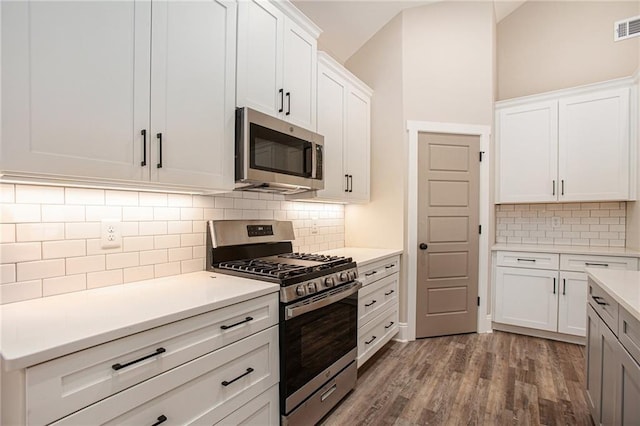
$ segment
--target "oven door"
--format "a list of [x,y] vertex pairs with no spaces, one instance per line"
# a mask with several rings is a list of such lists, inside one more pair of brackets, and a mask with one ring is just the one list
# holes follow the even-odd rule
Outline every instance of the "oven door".
[[319,388],[355,360],[357,352],[357,293],[362,284],[355,281],[304,301],[286,305],[281,305],[280,340],[281,368],[281,411],[285,414],[289,413]]

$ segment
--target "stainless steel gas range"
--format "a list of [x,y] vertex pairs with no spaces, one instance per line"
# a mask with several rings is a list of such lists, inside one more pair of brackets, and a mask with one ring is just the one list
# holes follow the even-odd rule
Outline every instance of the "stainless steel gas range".
[[356,358],[357,350],[357,294],[362,285],[357,280],[357,265],[351,258],[311,254],[293,253],[291,241],[295,239],[292,223],[286,221],[246,220],[208,221],[207,232],[207,268],[212,271],[272,282],[280,284],[279,332],[280,340],[280,408],[282,424],[307,425],[319,422],[355,385],[357,374]]

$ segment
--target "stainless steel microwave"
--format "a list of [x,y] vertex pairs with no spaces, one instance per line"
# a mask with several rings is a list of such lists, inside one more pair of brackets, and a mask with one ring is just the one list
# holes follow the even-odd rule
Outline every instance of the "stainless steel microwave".
[[235,171],[236,189],[294,194],[302,192],[324,189],[323,136],[273,117],[245,107],[236,109],[235,152]]

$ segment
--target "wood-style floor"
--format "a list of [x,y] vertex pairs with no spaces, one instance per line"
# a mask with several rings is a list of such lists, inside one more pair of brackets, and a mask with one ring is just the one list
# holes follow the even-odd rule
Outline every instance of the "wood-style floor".
[[391,342],[359,369],[357,387],[322,421],[323,425],[518,425],[591,425],[584,389],[584,374],[585,352],[583,346],[500,332],[489,334],[473,334],[424,339],[407,343]]

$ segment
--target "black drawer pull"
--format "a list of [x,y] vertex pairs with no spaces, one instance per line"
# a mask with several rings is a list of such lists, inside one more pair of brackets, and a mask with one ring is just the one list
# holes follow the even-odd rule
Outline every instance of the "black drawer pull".
[[553,278],[553,294],[556,294],[556,278]]
[[385,292],[384,295],[387,296],[392,294],[396,291],[394,290],[390,290],[389,292]]
[[599,296],[592,296],[592,298],[598,305],[605,306],[609,304],[605,301],[606,302],[602,302],[603,298]]
[[536,260],[536,259],[519,258],[517,258],[517,262],[518,261],[534,262],[535,264]]
[[609,267],[609,264],[603,263],[595,263],[585,262],[585,265],[588,266],[596,266]]
[[164,415],[162,415],[157,418],[157,422],[154,423],[150,426],[157,426],[163,423],[169,419]]
[[389,325],[385,326],[385,329],[387,329],[393,326],[394,322],[392,320]]
[[145,360],[166,352],[165,348],[160,347],[153,353],[145,356],[133,361],[123,364],[117,363],[113,365],[112,364],[112,369],[116,371],[129,366]]
[[376,340],[377,337],[376,336],[372,336],[371,340],[369,341],[365,341],[366,346],[367,345],[371,344],[374,340]]
[[249,368],[246,369],[246,372],[237,377],[230,381],[225,381],[221,382],[221,385],[226,387],[227,386],[237,381],[238,380],[254,371],[254,369],[249,367]]
[[396,265],[394,264],[389,265],[385,266],[385,269],[390,269],[395,267]]
[[159,161],[157,164],[157,168],[161,168],[163,167],[162,150],[163,152],[162,145],[162,133],[157,133],[156,137],[157,137],[159,145]]
[[141,166],[146,166],[146,129],[142,129],[141,132],[141,134],[143,138],[143,158],[141,162]]
[[374,300],[368,304],[363,305],[366,307],[369,307],[375,304],[376,303],[378,302],[375,300]]
[[561,294],[566,295],[566,279],[563,278],[563,293]]
[[222,324],[221,329],[226,330],[237,326],[250,321],[253,320],[253,317],[248,316],[243,320],[238,322],[230,325],[223,325]]
[[374,275],[378,272],[376,271],[371,271],[373,272],[365,273],[365,275],[366,277]]

